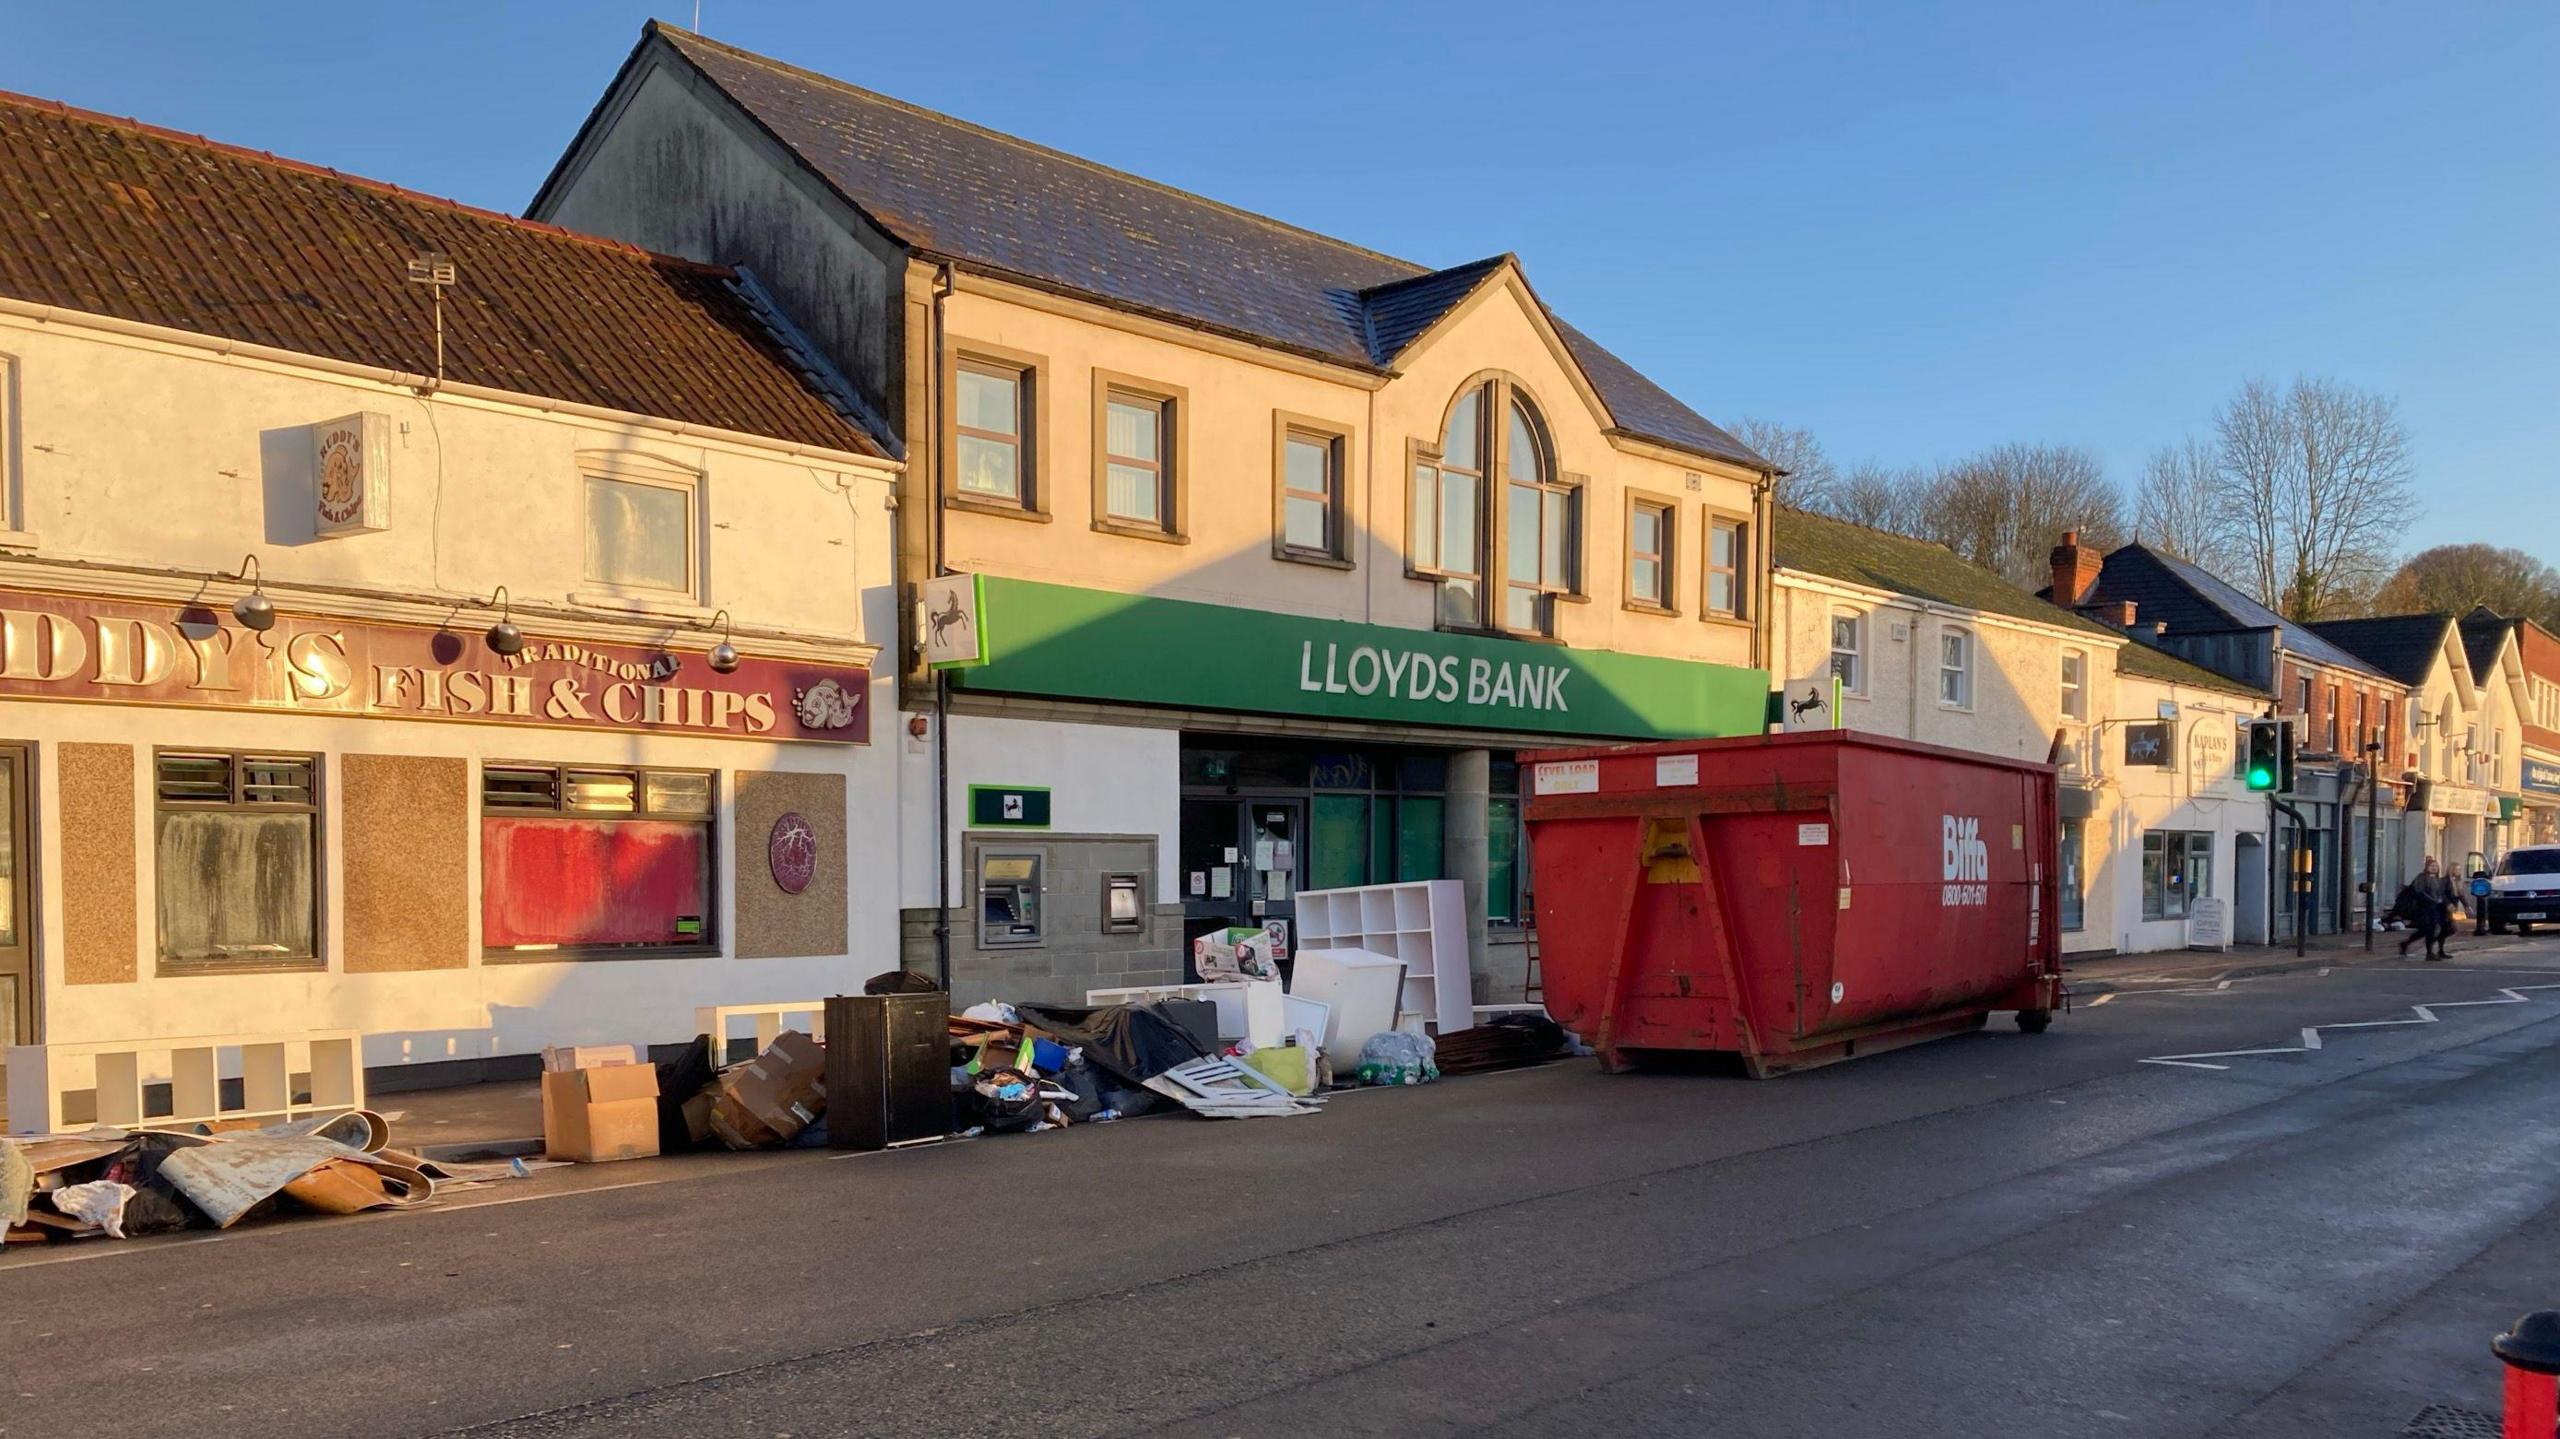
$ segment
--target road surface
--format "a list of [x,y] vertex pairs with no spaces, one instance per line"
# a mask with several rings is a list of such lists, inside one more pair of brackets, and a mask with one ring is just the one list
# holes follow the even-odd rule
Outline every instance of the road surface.
[[711,1156],[556,1172],[425,1212],[275,1223],[222,1235],[16,1253],[0,1262],[0,1436],[289,1435],[1392,1435],[2395,1436],[2424,1407],[2496,1408],[2487,1337],[2525,1308],[2560,1305],[2560,942],[2470,948],[2451,965],[2393,964],[2120,990],[2033,1038],[1994,1030],[1761,1084],[1697,1074],[1602,1076],[1590,1062],[1342,1097],[1316,1118],[1218,1123],[1174,1117],[879,1156]]

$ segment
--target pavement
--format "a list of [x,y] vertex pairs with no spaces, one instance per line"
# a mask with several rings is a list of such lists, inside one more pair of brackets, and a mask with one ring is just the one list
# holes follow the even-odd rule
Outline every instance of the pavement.
[[2560,1301],[2560,941],[2481,942],[2445,965],[2355,958],[2287,973],[2126,983],[2089,996],[2042,1037],[1993,1029],[1763,1083],[1681,1072],[1604,1076],[1588,1061],[1338,1098],[1319,1116],[1278,1121],[1153,1120],[880,1154],[708,1155],[548,1171],[428,1209],[0,1256],[0,1435],[191,1435],[1471,1434],[2394,1436],[2428,1407],[2494,1412],[2500,1383],[2486,1340],[2523,1310]]

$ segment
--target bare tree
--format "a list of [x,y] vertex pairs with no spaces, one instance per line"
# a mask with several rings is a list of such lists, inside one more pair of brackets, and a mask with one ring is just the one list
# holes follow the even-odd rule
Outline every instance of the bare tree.
[[1753,416],[1738,422],[1733,431],[1745,444],[1787,473],[1779,480],[1775,493],[1780,502],[1803,509],[1826,510],[1830,496],[1840,483],[1840,474],[1815,435],[1807,429]]
[[2250,379],[2216,416],[2219,509],[2229,518],[2242,567],[2260,600],[2294,620],[2313,620],[2345,611],[2381,578],[2398,533],[2413,509],[2406,435],[2389,398],[2323,378],[2299,378],[2282,391],[2263,379]]
[[2111,549],[2124,533],[2122,498],[2092,454],[2072,446],[2014,443],[1996,447],[1942,468],[1920,491],[1918,533],[2028,589],[2038,589],[2050,580],[2049,553],[2063,531],[2079,531],[2083,543]]
[[2560,628],[2560,572],[2522,550],[2473,543],[2438,546],[2419,552],[2403,562],[2372,598],[2373,608],[2379,613],[2445,613],[2460,615],[2482,605],[2506,617],[2531,618],[2549,628]]
[[1895,471],[1873,462],[1864,462],[1842,475],[1823,503],[1811,507],[1833,517],[1899,534],[1918,534],[1922,518],[1921,495],[1927,476],[1912,470]]
[[2164,553],[2216,572],[2233,567],[2240,553],[2233,541],[2233,526],[2221,503],[2217,456],[2211,447],[2191,437],[2175,447],[2164,447],[2152,454],[2135,495],[2134,538]]

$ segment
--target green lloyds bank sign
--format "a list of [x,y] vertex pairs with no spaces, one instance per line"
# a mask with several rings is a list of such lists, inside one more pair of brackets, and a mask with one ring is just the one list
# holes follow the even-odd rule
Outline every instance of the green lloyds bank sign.
[[979,616],[986,662],[951,671],[955,683],[970,691],[1056,696],[1155,705],[1588,737],[1648,739],[1761,733],[1770,685],[1762,670],[1530,642],[1304,618],[1230,606],[1085,589],[988,575],[982,577]]

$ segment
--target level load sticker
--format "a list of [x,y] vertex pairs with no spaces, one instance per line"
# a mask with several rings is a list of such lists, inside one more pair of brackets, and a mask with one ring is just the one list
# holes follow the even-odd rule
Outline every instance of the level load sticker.
[[1594,760],[1541,762],[1535,769],[1535,793],[1542,795],[1596,793],[1598,789],[1598,762]]

